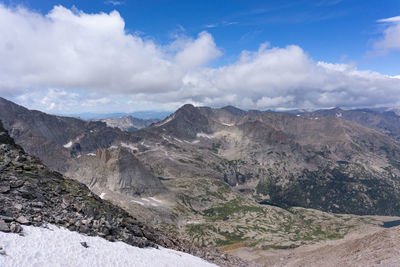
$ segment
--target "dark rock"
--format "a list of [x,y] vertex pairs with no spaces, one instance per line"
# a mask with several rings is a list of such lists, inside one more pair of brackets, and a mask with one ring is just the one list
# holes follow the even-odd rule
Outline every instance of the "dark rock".
[[80,243],[83,247],[88,248],[89,246],[88,247],[87,242],[80,242]]
[[10,232],[10,230],[9,226],[5,221],[1,220],[0,221],[0,231],[5,232]]
[[29,220],[24,216],[19,216],[16,220],[17,222],[21,224],[28,225],[32,222]]
[[88,227],[85,225],[81,225],[79,228],[79,232],[86,234],[89,232],[89,227]]
[[23,205],[22,204],[16,203],[14,206],[14,208],[20,211],[21,209],[22,211]]
[[22,228],[19,223],[13,222],[10,225],[10,231],[14,233],[18,233],[22,232],[23,229]]
[[4,250],[1,246],[0,248],[0,255],[5,256],[7,256],[6,251],[4,251]]
[[44,207],[44,203],[40,202],[32,202],[31,204],[33,207],[42,208]]
[[10,192],[10,186],[6,185],[7,186],[0,186],[0,193],[4,193],[2,194]]
[[35,197],[33,193],[33,192],[26,188],[22,187],[23,188],[18,189],[18,191],[23,198],[31,200],[36,198]]

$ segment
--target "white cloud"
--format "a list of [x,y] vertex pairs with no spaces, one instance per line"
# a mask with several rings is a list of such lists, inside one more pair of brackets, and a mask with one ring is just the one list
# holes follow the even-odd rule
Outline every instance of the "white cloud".
[[18,88],[49,87],[71,89],[82,88],[118,92],[154,92],[166,90],[173,90],[181,86],[181,70],[174,63],[167,60],[158,46],[151,41],[147,41],[137,36],[126,33],[124,29],[124,21],[117,12],[95,14],[75,13],[61,6],[56,6],[46,17],[22,8],[18,8],[13,10],[0,5],[0,48],[0,59],[2,63],[0,69],[1,90],[12,90]]
[[20,7],[13,10],[0,4],[0,92],[2,96],[10,96],[19,103],[34,108],[57,113],[73,113],[87,111],[106,112],[158,109],[173,110],[185,103],[216,106],[231,104],[244,108],[314,108],[339,106],[358,107],[400,104],[400,80],[374,72],[358,70],[355,65],[316,62],[298,46],[292,45],[282,48],[270,47],[268,43],[262,44],[257,51],[243,51],[236,63],[216,68],[206,67],[210,62],[222,54],[211,34],[202,31],[195,39],[180,35],[168,45],[161,45],[140,36],[126,32],[124,21],[118,12],[90,14],[57,6],[47,15],[42,15]]
[[378,20],[378,22],[386,24],[383,33],[383,38],[380,40],[374,43],[374,49],[379,52],[382,53],[386,53],[392,50],[400,50],[400,16],[395,16],[397,17],[394,17]]
[[178,65],[182,66],[184,68],[192,68],[204,65],[220,56],[223,53],[217,48],[212,36],[206,32],[201,32],[198,36],[198,38],[194,40],[185,41],[183,45],[183,49],[176,54],[175,59]]
[[122,1],[115,1],[110,0],[103,2],[108,5],[118,6],[123,5],[124,5],[124,2]]
[[400,16],[396,16],[394,17],[383,19],[378,20],[378,22],[400,22]]

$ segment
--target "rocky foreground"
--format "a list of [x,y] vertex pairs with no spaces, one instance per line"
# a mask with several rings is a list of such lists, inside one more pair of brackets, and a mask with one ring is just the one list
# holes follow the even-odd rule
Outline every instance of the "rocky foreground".
[[27,225],[40,226],[49,223],[92,236],[99,236],[111,241],[122,241],[128,244],[139,247],[156,247],[160,246],[186,252],[222,266],[249,266],[250,264],[232,256],[224,254],[216,249],[200,248],[189,243],[161,233],[141,223],[122,209],[113,205],[109,202],[103,200],[91,193],[86,186],[73,180],[66,179],[60,174],[50,170],[37,159],[25,153],[14,141],[0,123],[0,231],[5,232],[21,233],[22,229],[21,225]]

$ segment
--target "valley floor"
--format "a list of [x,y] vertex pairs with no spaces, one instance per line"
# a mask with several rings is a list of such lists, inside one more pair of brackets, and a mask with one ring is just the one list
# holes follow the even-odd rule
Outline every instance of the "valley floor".
[[276,250],[272,249],[266,250],[245,247],[233,248],[227,251],[231,254],[256,263],[262,264],[265,266],[272,266],[276,267],[281,266],[301,266],[318,267],[322,266],[326,267],[345,266],[380,266],[391,267],[400,266],[400,226],[385,229],[380,227],[366,226],[346,235],[344,239],[323,241],[315,244],[302,246],[294,249],[284,249]]
[[44,228],[31,226],[23,226],[24,232],[24,236],[13,233],[8,233],[0,232],[0,266],[4,267],[19,266],[38,266],[42,267],[51,266],[101,266],[105,267],[110,266],[163,266],[168,267],[183,266],[198,266],[196,267],[217,266],[192,255],[164,248],[157,249],[153,248],[142,248],[134,247],[122,242],[111,242],[99,237],[90,237],[48,224],[48,228]]

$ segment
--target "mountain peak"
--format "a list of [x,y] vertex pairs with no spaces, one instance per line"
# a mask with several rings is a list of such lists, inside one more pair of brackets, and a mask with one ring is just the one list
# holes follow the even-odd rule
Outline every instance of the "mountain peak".
[[193,112],[197,110],[197,109],[194,105],[190,104],[186,104],[182,106],[174,113],[185,112]]
[[240,116],[245,114],[247,112],[245,111],[240,109],[234,106],[230,105],[229,105],[227,106],[226,106],[222,108],[220,109],[222,109],[229,112],[234,115],[238,115]]

